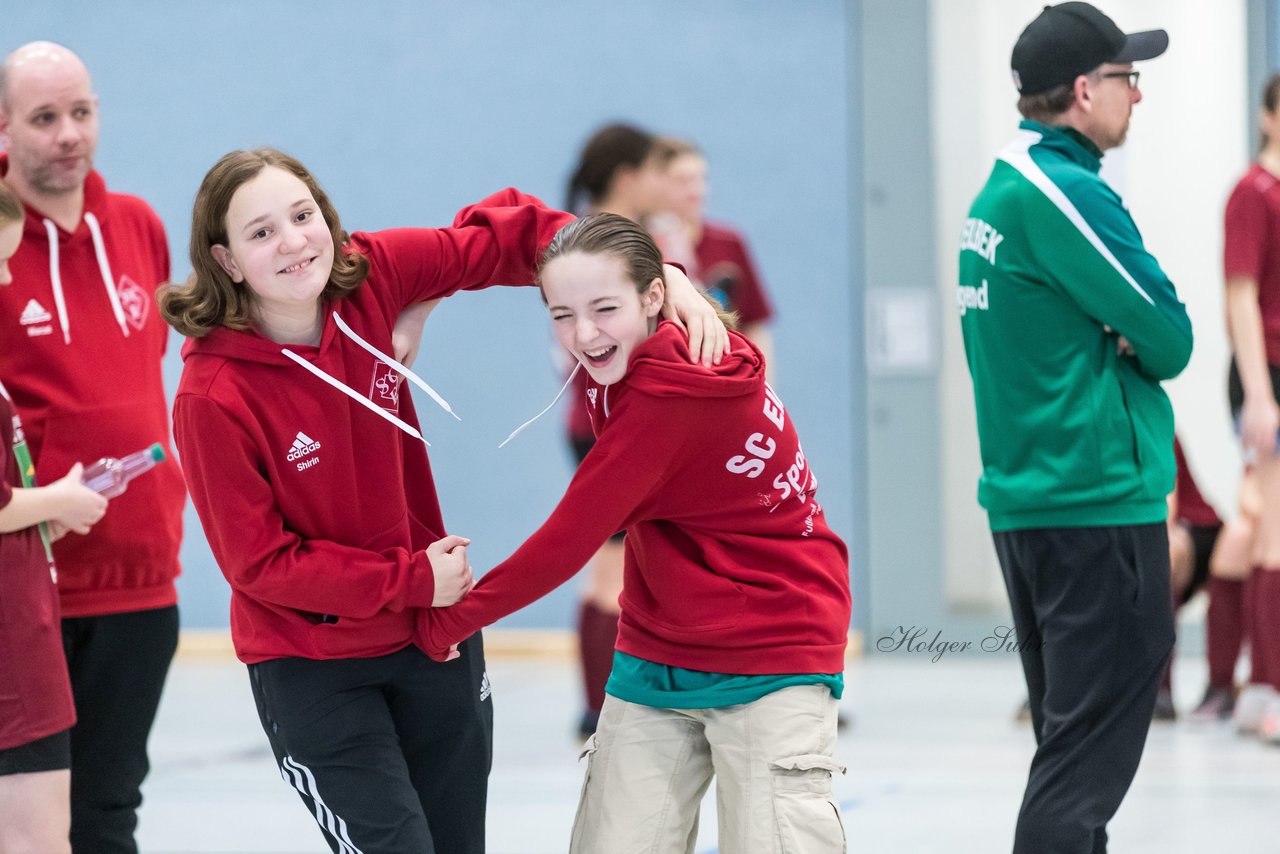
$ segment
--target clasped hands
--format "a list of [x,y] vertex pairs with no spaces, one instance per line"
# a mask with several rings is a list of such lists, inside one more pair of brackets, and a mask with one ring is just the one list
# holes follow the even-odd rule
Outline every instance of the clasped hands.
[[[431,565],[435,583],[432,608],[443,608],[461,601],[475,585],[474,574],[467,555],[467,547],[471,541],[467,538],[454,535],[447,535],[428,546],[425,550]],[[443,660],[448,661],[459,658],[458,644],[452,644]],[[420,619],[429,620],[429,610]]]

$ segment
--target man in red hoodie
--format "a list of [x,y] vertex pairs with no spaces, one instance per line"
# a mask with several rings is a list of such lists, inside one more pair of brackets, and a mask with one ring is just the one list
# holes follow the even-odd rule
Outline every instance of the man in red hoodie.
[[[169,430],[161,371],[168,331],[154,307],[154,289],[170,277],[167,241],[159,218],[142,199],[109,191],[92,164],[98,136],[98,104],[87,69],[76,55],[60,45],[37,41],[17,49],[0,65],[0,175],[25,204],[25,238],[11,262],[14,284],[0,292],[0,368],[26,429],[40,482],[50,483],[76,463],[125,454],[157,442],[169,448]],[[166,461],[111,502],[103,521],[86,536],[70,534],[53,545],[59,572],[63,638],[78,718],[72,733],[72,843],[75,851],[136,852],[133,836],[142,782],[148,769],[146,744],[177,639],[176,577],[185,487],[176,464]]]

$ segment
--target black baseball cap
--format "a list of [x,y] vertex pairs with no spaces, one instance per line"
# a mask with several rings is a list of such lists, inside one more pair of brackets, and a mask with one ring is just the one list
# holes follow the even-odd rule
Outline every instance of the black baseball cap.
[[1015,85],[1023,96],[1037,94],[1067,83],[1107,62],[1121,64],[1156,58],[1168,48],[1168,33],[1163,29],[1124,34],[1109,17],[1087,2],[1065,2],[1057,5],[1049,5],[1023,30],[1012,51],[1011,66]]

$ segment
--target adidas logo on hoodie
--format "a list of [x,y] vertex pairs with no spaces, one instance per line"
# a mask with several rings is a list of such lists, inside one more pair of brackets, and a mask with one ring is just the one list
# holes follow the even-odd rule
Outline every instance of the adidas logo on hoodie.
[[25,326],[40,323],[46,323],[52,320],[50,313],[35,299],[30,299],[24,309],[20,318],[20,323]]
[[[320,442],[314,440],[299,430],[293,442],[287,457],[287,461],[294,462],[316,452],[321,448]],[[299,465],[299,470],[319,461],[315,459]]]
[[52,334],[53,330],[51,323],[53,316],[36,300],[31,298],[20,315],[20,324],[26,328],[29,337]]

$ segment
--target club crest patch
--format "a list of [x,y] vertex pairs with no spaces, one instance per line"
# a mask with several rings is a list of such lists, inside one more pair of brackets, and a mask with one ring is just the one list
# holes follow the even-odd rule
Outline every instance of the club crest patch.
[[128,276],[124,274],[117,285],[117,291],[121,307],[129,326],[136,331],[141,331],[144,327],[148,317],[151,300],[146,291]]
[[369,393],[370,399],[382,408],[393,413],[399,413],[399,394],[401,377],[396,371],[382,361],[376,361]]

